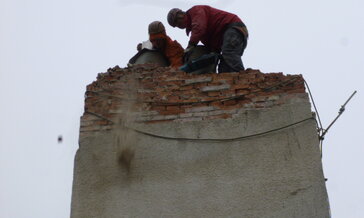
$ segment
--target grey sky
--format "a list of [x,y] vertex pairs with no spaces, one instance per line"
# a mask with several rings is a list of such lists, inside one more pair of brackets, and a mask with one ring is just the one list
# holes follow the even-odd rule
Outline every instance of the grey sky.
[[176,8],[183,7],[187,5],[205,4],[214,5],[214,7],[218,7],[220,8],[229,6],[231,3],[237,1],[235,0],[219,0],[205,1],[191,0],[187,1],[179,0],[156,0],[152,1],[144,0],[120,0],[120,3],[124,6],[134,5],[151,6],[156,6],[166,8]]
[[[0,218],[60,218],[69,217],[74,155],[78,146],[79,118],[83,111],[85,86],[95,80],[98,73],[116,65],[123,67],[134,54],[137,43],[147,39],[147,26],[151,21],[160,20],[166,24],[168,34],[186,47],[188,40],[183,30],[168,27],[165,16],[171,7],[186,9],[195,4],[208,4],[238,14],[248,26],[250,37],[243,59],[245,66],[268,72],[283,72],[287,74],[303,74],[313,92],[324,126],[328,125],[337,114],[339,108],[355,89],[359,92],[347,106],[346,111],[328,133],[324,142],[323,164],[333,217],[361,218],[363,212],[361,208],[364,201],[364,188],[362,184],[364,176],[364,148],[362,140],[362,130],[364,102],[362,98],[364,66],[363,62],[364,40],[364,2],[359,0],[321,0],[291,1],[287,0],[221,1],[171,1],[71,0],[56,1],[52,0],[0,0],[0,193]],[[63,143],[57,144],[57,135],[64,135]]]

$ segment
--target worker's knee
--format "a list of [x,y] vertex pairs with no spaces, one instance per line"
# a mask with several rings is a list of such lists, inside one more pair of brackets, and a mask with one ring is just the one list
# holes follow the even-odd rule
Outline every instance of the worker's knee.
[[222,54],[218,68],[218,72],[220,73],[225,72],[238,72],[245,69],[244,68],[243,63],[241,59],[241,56],[237,54]]

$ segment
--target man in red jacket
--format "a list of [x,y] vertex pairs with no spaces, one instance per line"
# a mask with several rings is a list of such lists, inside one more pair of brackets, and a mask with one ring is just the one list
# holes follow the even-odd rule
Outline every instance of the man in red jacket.
[[200,41],[212,52],[221,53],[222,58],[221,58],[218,69],[219,73],[224,72],[237,72],[244,69],[241,57],[247,45],[248,33],[246,26],[237,15],[227,12],[205,5],[197,5],[186,11],[176,8],[170,10],[167,17],[168,23],[173,27],[177,27],[181,29],[186,29],[186,33],[187,35],[191,34],[188,46],[185,52],[196,46]]

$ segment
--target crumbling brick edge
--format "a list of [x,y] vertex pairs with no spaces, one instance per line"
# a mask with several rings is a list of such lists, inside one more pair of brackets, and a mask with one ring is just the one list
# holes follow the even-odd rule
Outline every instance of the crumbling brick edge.
[[248,110],[254,110],[265,109],[288,103],[294,100],[307,100],[308,96],[306,92],[302,75],[283,75],[283,73],[263,73],[258,70],[250,69],[239,72],[215,74],[205,74],[199,75],[189,74],[170,67],[158,67],[154,65],[146,64],[125,68],[115,67],[110,69],[105,73],[98,74],[97,80],[87,86],[85,97],[85,112],[81,118],[80,133],[89,132],[111,130],[115,122],[119,122],[127,116],[129,121],[151,124],[162,122],[185,122],[218,119],[229,119]]

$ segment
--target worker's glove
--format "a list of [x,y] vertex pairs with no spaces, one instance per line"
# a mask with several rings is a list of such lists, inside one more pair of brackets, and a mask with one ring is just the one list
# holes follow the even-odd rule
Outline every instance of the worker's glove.
[[184,51],[184,53],[189,53],[193,50],[195,46],[188,46]]
[[188,46],[187,47],[184,51],[184,53],[188,53],[192,51],[196,46],[196,44],[195,43],[189,42]]
[[140,51],[142,50],[142,43],[139,43],[137,46],[137,50]]

